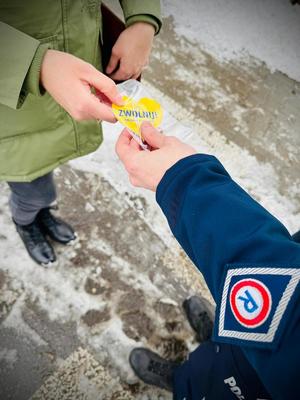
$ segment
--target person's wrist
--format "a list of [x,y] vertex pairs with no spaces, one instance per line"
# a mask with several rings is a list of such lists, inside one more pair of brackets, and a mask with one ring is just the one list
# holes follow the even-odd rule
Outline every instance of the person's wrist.
[[44,83],[45,69],[46,65],[48,62],[49,58],[55,50],[49,49],[45,52],[41,65],[40,70],[39,82],[40,80],[40,86],[44,88],[45,89]]
[[49,49],[47,44],[40,44],[37,50],[29,70],[25,78],[23,85],[24,91],[30,93],[34,95],[39,96],[43,95],[44,91],[40,78],[41,74],[42,65],[44,61],[46,53],[50,50]]
[[137,22],[138,25],[139,23],[141,27],[146,30],[152,33],[154,37],[155,33],[155,29],[154,25],[149,22],[141,21],[142,22]]
[[156,30],[154,25],[148,22],[140,21],[136,22],[135,22],[131,25],[130,26],[134,27],[142,32],[154,37]]
[[136,23],[141,22],[146,23],[149,25],[153,26],[154,30],[155,30],[154,34],[156,35],[159,33],[161,26],[161,21],[154,16],[149,14],[139,14],[128,17],[126,20],[126,27],[128,27]]

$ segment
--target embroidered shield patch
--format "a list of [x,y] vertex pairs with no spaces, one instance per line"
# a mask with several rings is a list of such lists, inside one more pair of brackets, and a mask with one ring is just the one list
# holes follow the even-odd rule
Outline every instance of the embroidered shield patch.
[[222,338],[227,339],[224,341],[235,343],[242,341],[246,344],[268,347],[274,347],[279,339],[281,328],[281,322],[288,314],[294,301],[294,295],[300,279],[300,269],[296,268],[238,268],[236,267],[228,270],[225,279],[221,301],[217,309],[217,315],[219,315],[215,329],[215,337],[218,341]]

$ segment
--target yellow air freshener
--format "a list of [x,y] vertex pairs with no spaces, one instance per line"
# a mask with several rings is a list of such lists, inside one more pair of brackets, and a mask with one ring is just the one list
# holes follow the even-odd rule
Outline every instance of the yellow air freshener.
[[152,123],[152,125],[160,130],[163,134],[175,136],[184,141],[186,141],[189,136],[192,132],[191,128],[178,121],[166,110],[164,110],[160,104],[152,98],[151,92],[149,92],[147,87],[135,80],[131,79],[117,85],[119,93],[123,96],[124,104],[122,107],[112,104],[112,110],[117,119],[122,125],[126,127],[132,136],[139,144],[144,149],[148,149],[148,145],[143,142],[140,131],[142,122],[146,121]]
[[137,101],[127,96],[123,96],[124,105],[122,106],[112,105],[112,109],[114,114],[119,122],[130,130],[134,135],[133,137],[137,136],[139,144],[143,144],[143,139],[140,132],[141,124],[145,121],[149,121],[155,128],[159,127],[162,121],[163,117],[163,111],[161,105],[156,101],[150,98],[145,97],[141,98]]

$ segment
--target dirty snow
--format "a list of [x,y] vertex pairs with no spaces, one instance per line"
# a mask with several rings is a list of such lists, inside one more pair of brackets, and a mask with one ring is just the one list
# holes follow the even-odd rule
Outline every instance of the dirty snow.
[[[280,182],[274,168],[268,163],[260,162],[245,149],[238,146],[232,142],[228,142],[224,136],[202,121],[195,120],[189,112],[149,84],[144,82],[151,94],[160,100],[169,113],[179,120],[178,125],[182,124],[191,126],[192,134],[184,136],[184,140],[195,147],[200,152],[213,154],[218,157],[235,180],[265,207],[286,225],[291,232],[296,231],[300,225],[300,215],[298,201],[294,199],[293,192],[291,198],[286,194],[281,194]],[[75,168],[101,174],[108,178],[113,186],[124,195],[126,200],[139,211],[139,205],[125,195],[133,190],[128,180],[127,175],[114,152],[115,141],[123,128],[118,122],[114,126],[104,123],[104,143],[97,152],[77,160],[72,160],[71,165]],[[134,192],[146,200],[149,207],[140,214],[151,227],[168,245],[172,245],[173,241],[163,215],[157,207],[154,194],[143,189],[135,188]],[[180,127],[177,135],[180,139]],[[298,194],[300,188],[294,188]]]
[[[105,140],[99,150],[88,156],[72,161],[71,168],[65,167],[56,171],[56,178],[60,186],[62,212],[81,234],[75,247],[56,247],[60,261],[55,268],[47,270],[38,267],[28,258],[11,222],[7,205],[8,189],[2,183],[0,198],[0,274],[0,306],[1,334],[0,364],[5,366],[6,378],[12,369],[21,389],[19,400],[23,394],[34,400],[66,399],[69,395],[79,399],[93,400],[100,395],[102,399],[169,400],[170,394],[140,384],[128,365],[128,355],[133,346],[146,345],[170,358],[179,350],[181,357],[196,346],[193,334],[184,318],[181,307],[182,298],[197,292],[210,298],[201,276],[183,255],[171,234],[164,217],[158,207],[153,193],[131,187],[113,148],[122,126],[103,124]],[[257,60],[265,62],[270,70],[279,70],[300,81],[299,23],[300,7],[291,7],[288,0],[243,1],[191,0],[187,2],[163,0],[164,15],[173,17],[173,23],[165,23],[167,34],[158,38],[151,65],[144,83],[150,92],[178,122],[175,134],[182,137],[181,123],[191,128],[191,135],[183,137],[199,151],[216,155],[223,163],[234,179],[293,232],[300,227],[299,184],[283,178],[276,167],[277,157],[288,167],[297,162],[298,154],[294,132],[299,125],[297,113],[298,84],[284,76],[273,74],[265,68],[250,70]],[[265,138],[271,157],[256,157],[256,141],[252,147],[242,140],[249,137],[248,114],[254,115],[254,120],[266,121],[270,110],[258,102],[259,97],[271,99],[269,106],[273,113],[273,103],[282,91],[286,94],[283,100],[287,113],[280,114],[282,103],[276,103],[276,114],[269,124],[279,126],[279,136],[284,140],[280,150],[275,133]],[[238,142],[232,139],[223,128],[227,116],[233,119],[233,137],[243,138]],[[244,92],[249,88],[254,90],[257,97],[248,99]],[[218,110],[223,110],[222,118],[215,124]],[[172,71],[172,80],[160,66]],[[229,60],[226,71],[222,68],[223,62]],[[240,74],[240,64],[248,73]],[[201,108],[202,114],[195,112],[194,106]],[[237,79],[241,84],[235,92]],[[174,36],[173,24],[178,37]]]
[[183,36],[199,44],[220,60],[226,61],[231,60],[249,63],[249,55],[264,63],[273,71],[278,70],[299,81],[300,77],[299,67],[300,63],[300,6],[292,7],[289,0],[229,0],[225,1],[219,0],[190,0],[184,1],[162,0],[164,16],[174,16],[176,30],[179,36]]

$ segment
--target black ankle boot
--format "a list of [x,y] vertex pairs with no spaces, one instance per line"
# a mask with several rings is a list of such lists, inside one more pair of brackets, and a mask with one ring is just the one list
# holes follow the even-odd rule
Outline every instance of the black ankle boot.
[[37,263],[44,266],[49,267],[56,261],[56,256],[54,251],[52,247],[43,234],[39,226],[36,221],[28,225],[23,226],[18,224],[14,222],[16,226],[16,229],[20,236],[30,257]]
[[38,213],[37,217],[37,221],[39,225],[42,232],[53,240],[62,244],[69,244],[74,241],[77,237],[73,229],[70,225],[58,218],[52,215],[49,208],[44,208]]
[[131,351],[129,358],[129,362],[136,375],[143,381],[148,384],[153,385],[166,390],[171,391],[173,386],[172,382],[174,369],[179,365],[177,364],[166,360],[162,358],[157,354],[145,348],[136,348]]
[[183,302],[183,307],[186,314],[188,320],[191,326],[196,333],[197,337],[197,340],[201,343],[211,338],[212,334],[213,328],[214,313],[212,307],[209,302],[205,299],[201,297],[196,296],[192,296]]

